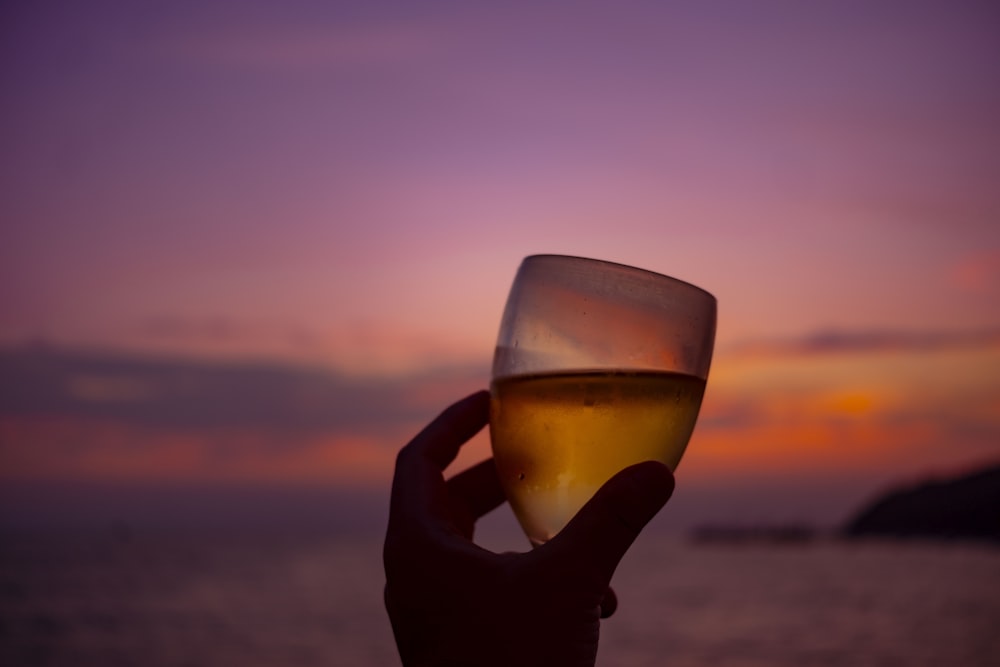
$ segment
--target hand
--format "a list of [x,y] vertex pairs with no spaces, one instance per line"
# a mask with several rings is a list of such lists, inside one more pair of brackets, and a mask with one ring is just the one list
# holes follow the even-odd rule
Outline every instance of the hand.
[[667,501],[675,485],[670,471],[660,463],[645,461],[615,475],[556,537],[530,552],[495,554],[471,542],[475,521],[505,500],[492,459],[483,462],[445,481],[442,474],[464,444],[488,422],[489,394],[483,390],[451,406],[402,449],[397,458],[383,558],[386,575],[385,602],[402,660],[406,667],[456,665],[470,666],[595,665],[603,603],[606,617],[617,605],[608,584],[621,558],[642,529]]

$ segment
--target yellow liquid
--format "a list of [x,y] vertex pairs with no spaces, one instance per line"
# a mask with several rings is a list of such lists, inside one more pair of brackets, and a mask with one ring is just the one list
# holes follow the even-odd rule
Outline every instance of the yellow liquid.
[[597,371],[565,374],[526,375],[499,379],[492,382],[490,428],[493,452],[501,482],[512,507],[528,537],[535,544],[543,543],[556,534],[610,477],[627,466],[647,460],[657,460],[674,469],[681,458],[695,424],[705,388],[705,380],[685,374],[653,372]]

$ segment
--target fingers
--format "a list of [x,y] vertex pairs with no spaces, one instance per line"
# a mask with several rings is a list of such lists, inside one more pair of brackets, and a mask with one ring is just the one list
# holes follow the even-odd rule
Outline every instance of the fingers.
[[625,469],[609,480],[562,531],[538,551],[547,550],[546,558],[555,565],[572,563],[581,564],[594,579],[591,583],[601,591],[608,585],[618,563],[639,533],[668,500],[674,488],[674,479],[668,468],[658,462],[648,461]]
[[475,521],[504,502],[505,496],[498,477],[493,459],[488,459],[464,471],[448,480],[447,485],[453,503],[467,511],[471,520]]
[[454,460],[461,446],[479,432],[489,419],[489,392],[482,390],[471,395],[450,406],[416,436],[401,452],[401,456],[410,454],[430,461],[436,465],[439,471],[443,471]]
[[460,447],[480,430],[488,422],[489,402],[488,392],[482,391],[471,395],[449,407],[426,427],[401,450],[397,458],[391,496],[390,519],[408,517],[408,521],[421,520],[434,515],[442,516],[448,503],[447,490],[443,481],[442,472],[456,456]]

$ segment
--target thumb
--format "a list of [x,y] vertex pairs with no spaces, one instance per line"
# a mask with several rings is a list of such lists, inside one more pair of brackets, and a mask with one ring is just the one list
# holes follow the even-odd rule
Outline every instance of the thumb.
[[674,490],[674,479],[670,470],[659,462],[647,461],[626,468],[606,482],[565,528],[540,549],[549,551],[547,558],[551,558],[553,563],[583,565],[599,579],[593,582],[603,593],[619,562],[640,532],[666,503]]

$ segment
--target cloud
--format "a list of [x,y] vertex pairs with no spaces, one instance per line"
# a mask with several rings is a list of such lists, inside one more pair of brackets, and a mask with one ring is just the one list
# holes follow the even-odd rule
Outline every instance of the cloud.
[[836,330],[819,331],[799,338],[771,339],[748,341],[733,345],[728,351],[730,358],[761,356],[766,357],[851,354],[873,352],[912,351],[936,351],[954,349],[973,349],[994,347],[1000,345],[1000,327],[959,331],[875,330],[840,331]]
[[259,335],[256,327],[249,327],[246,323],[238,322],[230,318],[218,316],[201,319],[184,318],[173,316],[158,316],[148,318],[139,325],[138,329],[141,334],[154,338],[202,341],[206,340],[222,342],[231,342],[235,340]]
[[[486,384],[487,369],[477,366],[440,367],[410,375],[355,376],[317,367],[269,362],[210,361],[71,349],[37,344],[0,349],[0,479],[143,480],[309,483],[368,488],[388,482],[396,450],[449,402]],[[760,364],[733,364],[726,358],[713,373],[696,432],[681,469],[685,479],[701,480],[752,475],[811,475],[909,472],[998,455],[1000,387],[986,369],[998,359],[997,335],[820,336],[773,348],[767,353],[797,355]],[[852,359],[836,356],[858,350],[941,349],[984,344],[992,347],[956,365],[950,355],[871,355]],[[464,450],[456,470],[488,455],[488,440],[484,434]]]
[[202,318],[175,316],[158,316],[143,320],[135,327],[133,337],[142,348],[189,356],[195,350],[199,355],[219,359],[248,359],[266,354],[282,359],[334,367],[353,376],[365,375],[398,376],[424,370],[438,371],[445,366],[474,366],[477,358],[485,365],[489,360],[480,347],[458,333],[428,330],[418,331],[389,320],[356,320],[328,328],[295,327],[274,320],[219,317]]
[[9,479],[176,479],[247,481],[327,481],[351,487],[389,479],[396,450],[444,406],[487,383],[485,370],[478,367],[443,367],[411,375],[366,377],[346,375],[327,369],[271,362],[205,361],[64,348],[36,344],[0,349],[0,476]]
[[108,352],[74,350],[41,345],[30,345],[0,350],[0,416],[44,417],[53,416],[105,420],[157,430],[260,429],[284,433],[315,434],[338,430],[381,432],[426,416],[427,407],[419,398],[419,389],[428,385],[479,386],[483,380],[479,368],[453,367],[405,377],[364,377],[343,375],[333,370],[268,362],[212,362],[189,359],[134,356]]
[[832,394],[805,389],[772,393],[762,388],[758,395],[721,396],[718,400],[707,400],[679,473],[691,480],[730,478],[743,480],[761,475],[807,478],[838,474],[858,476],[881,474],[887,479],[938,469],[1000,458],[1000,418],[985,406],[998,404],[1000,391],[985,392],[971,398],[971,406],[930,404],[916,391],[901,401],[873,392]]
[[985,330],[956,333],[875,333],[833,334],[772,342],[721,357],[709,381],[704,406],[682,468],[683,475],[701,479],[738,478],[764,474],[801,478],[838,474],[855,477],[881,475],[885,480],[1000,457],[1000,387],[995,370],[1000,359],[997,333]]

